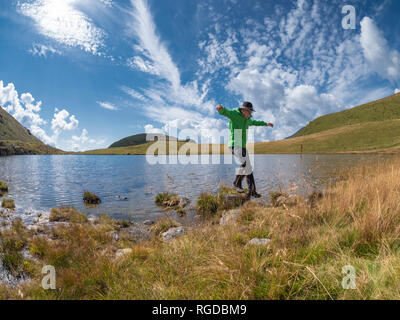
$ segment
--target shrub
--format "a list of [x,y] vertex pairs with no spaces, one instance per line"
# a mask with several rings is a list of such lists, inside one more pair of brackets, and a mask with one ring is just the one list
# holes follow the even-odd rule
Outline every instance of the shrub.
[[0,182],[0,192],[8,192],[8,187],[6,183],[1,181]]
[[275,206],[279,206],[279,202],[278,199],[282,196],[283,196],[285,195],[281,192],[277,191],[270,193],[270,201],[272,205],[272,206],[277,207]]
[[217,197],[211,194],[204,193],[198,198],[197,203],[197,205],[198,213],[204,216],[215,215],[218,211],[219,204],[218,199]]
[[3,199],[2,203],[2,207],[6,209],[15,209],[15,204],[13,199],[9,199],[9,198],[7,199]]
[[155,199],[155,204],[162,207],[174,207],[178,206],[180,202],[180,198],[175,194],[163,193],[161,193],[157,195]]
[[83,196],[83,200],[85,204],[100,204],[101,202],[101,200],[99,196],[95,194],[88,191],[85,191]]
[[3,266],[10,272],[15,276],[19,276],[27,270],[24,269],[31,269],[28,266],[27,260],[24,260],[24,257],[22,253],[22,249],[26,246],[27,242],[27,229],[23,223],[19,218],[13,221],[11,228],[4,231],[0,233],[0,250],[2,262]]

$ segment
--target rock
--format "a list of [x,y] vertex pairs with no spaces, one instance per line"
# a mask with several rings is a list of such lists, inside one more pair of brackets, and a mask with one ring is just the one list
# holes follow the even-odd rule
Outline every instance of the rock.
[[88,218],[88,222],[92,224],[94,224],[98,222],[96,217],[92,215],[91,215],[86,218]]
[[119,241],[119,237],[118,233],[114,232],[111,232],[109,233],[112,238],[116,241]]
[[41,234],[45,232],[45,230],[44,226],[40,225],[31,225],[33,226],[29,226],[28,229],[32,230],[35,234]]
[[222,200],[224,207],[224,208],[229,209],[237,208],[238,207],[245,203],[248,199],[248,196],[245,194],[226,194],[222,195]]
[[127,228],[123,229],[123,234],[125,234],[135,241],[137,241],[146,240],[150,238],[150,232],[147,227],[147,226],[141,223],[135,223],[133,224]]
[[261,238],[263,239],[256,238],[254,238],[248,242],[245,247],[254,246],[264,246],[268,245],[271,241],[271,239]]
[[220,225],[225,225],[232,224],[236,222],[240,214],[240,209],[235,209],[229,211],[221,217],[220,221]]
[[130,248],[123,248],[125,249],[121,249],[117,250],[116,255],[117,258],[120,258],[124,256],[128,255],[132,253],[132,249]]
[[155,222],[151,220],[145,220],[143,223],[144,225],[149,226],[153,225]]
[[167,231],[163,233],[162,234],[162,239],[167,242],[172,240],[184,234],[185,230],[183,227],[174,227],[176,228],[171,228]]
[[187,198],[182,198],[179,203],[179,207],[184,208],[190,204],[190,200]]

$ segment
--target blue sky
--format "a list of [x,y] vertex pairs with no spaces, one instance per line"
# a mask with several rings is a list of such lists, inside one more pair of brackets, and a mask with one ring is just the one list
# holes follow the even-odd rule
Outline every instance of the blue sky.
[[[202,139],[218,137],[218,130],[227,129],[227,121],[219,116],[214,108],[219,102],[229,108],[238,107],[242,100],[252,101],[256,110],[254,118],[276,123],[274,129],[256,128],[256,140],[261,141],[281,139],[291,135],[317,116],[341,110],[393,94],[400,89],[400,40],[399,1],[343,1],[291,0],[271,1],[211,0],[194,1],[184,0],[13,0],[0,2],[0,104],[44,142],[66,150],[83,150],[106,147],[115,141],[133,134],[145,132],[173,132],[173,129],[190,130]],[[342,29],[343,5],[353,5],[356,10],[356,29]]]

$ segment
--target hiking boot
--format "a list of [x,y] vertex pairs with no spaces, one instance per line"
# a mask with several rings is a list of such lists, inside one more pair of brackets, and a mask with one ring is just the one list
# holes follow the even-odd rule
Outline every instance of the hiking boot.
[[255,198],[261,198],[262,196],[262,195],[256,192],[252,192],[251,194],[250,192],[250,196],[254,197]]
[[249,197],[261,198],[262,196],[256,192],[256,189],[255,182],[253,174],[246,176],[246,178],[249,188]]

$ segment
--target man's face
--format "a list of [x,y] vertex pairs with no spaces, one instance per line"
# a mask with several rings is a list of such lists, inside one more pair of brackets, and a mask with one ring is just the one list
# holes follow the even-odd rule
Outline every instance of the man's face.
[[241,109],[241,111],[243,115],[246,119],[249,119],[251,117],[252,113],[252,111],[250,110],[245,109]]

